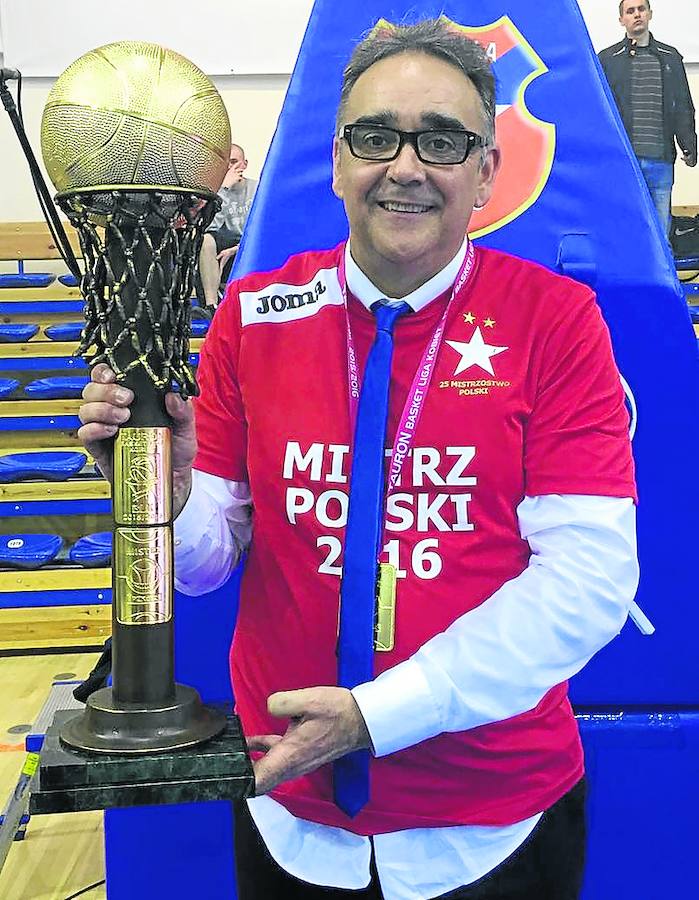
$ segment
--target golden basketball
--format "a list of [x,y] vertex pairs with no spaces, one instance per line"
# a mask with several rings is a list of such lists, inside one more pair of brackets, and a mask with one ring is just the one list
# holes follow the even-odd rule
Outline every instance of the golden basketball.
[[49,176],[59,193],[83,190],[101,190],[118,187],[159,188],[216,193],[227,170],[231,140],[228,116],[221,97],[209,78],[186,57],[153,43],[125,40],[94,49],[73,62],[58,78],[49,95],[42,118],[41,133],[42,154]]

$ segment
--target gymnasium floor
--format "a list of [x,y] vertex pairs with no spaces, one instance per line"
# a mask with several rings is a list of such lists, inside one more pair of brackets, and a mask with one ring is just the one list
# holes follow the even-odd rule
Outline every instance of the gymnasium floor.
[[[102,812],[87,812],[31,817],[24,840],[13,844],[0,875],[0,897],[4,900],[65,900],[90,885],[103,880],[105,876]],[[25,758],[23,734],[8,731],[16,726],[31,724],[39,713],[55,676],[85,678],[97,660],[97,654],[75,653],[0,658],[0,811],[15,786]],[[80,895],[81,900],[106,900],[106,887],[102,885]]]

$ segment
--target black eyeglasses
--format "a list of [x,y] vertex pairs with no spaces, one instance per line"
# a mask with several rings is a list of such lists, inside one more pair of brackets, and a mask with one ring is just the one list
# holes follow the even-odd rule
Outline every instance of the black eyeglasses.
[[464,163],[473,149],[486,145],[483,137],[470,131],[458,129],[434,129],[411,132],[403,131],[382,125],[367,123],[356,123],[344,126],[342,136],[347,142],[351,153],[357,158],[374,161],[390,161],[398,157],[404,145],[408,143],[413,147],[419,160],[424,163],[436,165],[454,165]]

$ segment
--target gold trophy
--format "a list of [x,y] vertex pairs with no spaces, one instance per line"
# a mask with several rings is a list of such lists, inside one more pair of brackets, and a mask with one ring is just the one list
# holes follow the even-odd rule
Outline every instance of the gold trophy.
[[125,40],[90,51],[68,67],[50,92],[42,120],[41,141],[45,166],[58,192],[56,200],[78,233],[85,265],[81,283],[86,321],[78,351],[93,365],[104,361],[115,371],[118,381],[136,393],[128,426],[119,430],[114,449],[113,620],[113,684],[90,695],[84,712],[61,726],[60,741],[70,747],[101,754],[156,753],[200,744],[223,731],[226,717],[203,706],[195,689],[174,682],[173,639],[173,563],[171,433],[163,395],[174,388],[186,399],[198,390],[189,366],[190,301],[195,265],[204,232],[219,205],[216,194],[228,166],[231,127],[221,97],[206,75],[181,55],[151,43]]

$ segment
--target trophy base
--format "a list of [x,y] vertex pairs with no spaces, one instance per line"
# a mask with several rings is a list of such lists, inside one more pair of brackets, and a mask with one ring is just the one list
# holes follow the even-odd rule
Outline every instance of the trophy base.
[[137,806],[170,804],[219,800],[238,801],[254,794],[254,775],[238,719],[234,714],[226,715],[223,709],[214,711],[224,719],[224,730],[204,745],[143,755],[95,754],[66,747],[59,735],[71,722],[84,715],[73,710],[58,710],[44,738],[39,769],[31,785],[30,814],[60,813]]
[[92,753],[119,754],[146,754],[191,747],[209,740],[221,732],[226,726],[225,716],[204,706],[197,691],[190,687],[176,684],[174,702],[158,707],[115,703],[111,687],[103,688],[90,695],[83,712],[66,722],[60,730],[60,739],[63,746]]

